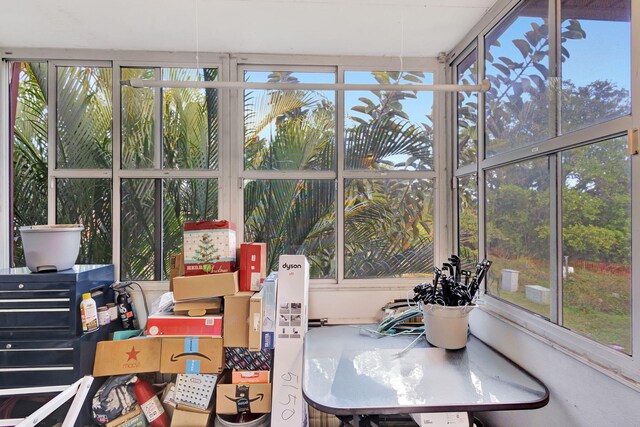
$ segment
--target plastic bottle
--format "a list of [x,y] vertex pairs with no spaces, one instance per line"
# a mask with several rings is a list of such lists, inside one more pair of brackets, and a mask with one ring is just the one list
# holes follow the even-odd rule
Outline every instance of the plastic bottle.
[[98,320],[97,307],[95,301],[91,297],[91,293],[84,293],[82,296],[82,300],[80,304],[80,309],[83,332],[92,332],[98,329],[99,325]]
[[170,427],[170,422],[169,418],[166,413],[151,384],[134,376],[131,380],[134,384],[134,395],[151,427]]

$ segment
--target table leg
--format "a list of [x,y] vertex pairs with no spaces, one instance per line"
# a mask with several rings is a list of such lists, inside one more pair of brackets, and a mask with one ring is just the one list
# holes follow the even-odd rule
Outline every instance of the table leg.
[[355,415],[353,416],[350,415],[346,416],[336,416],[341,422],[339,427],[379,427],[379,415]]

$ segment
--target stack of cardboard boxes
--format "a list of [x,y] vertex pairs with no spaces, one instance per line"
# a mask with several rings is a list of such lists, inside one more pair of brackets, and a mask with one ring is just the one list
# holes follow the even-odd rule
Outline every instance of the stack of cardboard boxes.
[[[271,388],[270,373],[272,365],[273,336],[263,337],[262,325],[274,323],[276,275],[269,276],[265,288],[261,290],[266,274],[266,243],[241,244],[238,272],[235,268],[236,262],[235,231],[227,221],[185,224],[184,252],[171,257],[171,285],[174,301],[174,311],[170,313],[158,313],[148,317],[145,337],[99,343],[94,368],[94,376],[152,373],[168,374],[172,375],[162,394],[164,409],[171,417],[171,427],[209,425],[213,413],[228,415],[243,413],[262,414],[271,412]],[[115,427],[143,425],[132,423],[132,419],[140,419],[131,413],[109,424]]]

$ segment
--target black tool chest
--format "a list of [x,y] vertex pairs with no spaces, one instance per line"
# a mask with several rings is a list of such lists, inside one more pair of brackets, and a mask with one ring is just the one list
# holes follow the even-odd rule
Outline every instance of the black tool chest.
[[83,293],[90,292],[98,307],[114,301],[113,292],[110,286],[114,280],[114,265],[77,265],[72,269],[60,272],[42,273],[32,273],[26,268],[0,269],[0,388],[26,387],[71,384],[84,375],[91,373],[97,341],[108,339],[109,332],[116,323],[103,326],[97,331],[83,335],[79,308]]

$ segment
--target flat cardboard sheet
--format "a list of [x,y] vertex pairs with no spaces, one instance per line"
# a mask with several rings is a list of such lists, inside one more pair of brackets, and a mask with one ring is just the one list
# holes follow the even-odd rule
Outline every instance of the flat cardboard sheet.
[[240,292],[234,295],[224,297],[224,316],[223,335],[225,347],[247,347],[249,340],[248,336],[249,330],[249,308],[250,302],[253,292]]

